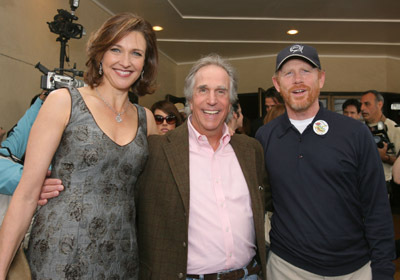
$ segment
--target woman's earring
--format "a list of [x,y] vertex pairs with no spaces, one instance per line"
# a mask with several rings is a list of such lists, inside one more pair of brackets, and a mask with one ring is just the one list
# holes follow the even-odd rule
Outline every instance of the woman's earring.
[[143,79],[144,71],[145,70],[142,70],[141,75],[141,79]]
[[102,62],[100,62],[99,69],[99,71],[98,72],[101,77],[103,75],[103,71]]

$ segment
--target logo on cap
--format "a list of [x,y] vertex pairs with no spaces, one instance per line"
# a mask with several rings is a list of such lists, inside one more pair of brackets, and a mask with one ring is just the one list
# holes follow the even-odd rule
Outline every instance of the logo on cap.
[[298,45],[292,45],[294,46],[290,47],[290,52],[292,53],[296,53],[298,52],[303,53],[303,50],[304,46]]

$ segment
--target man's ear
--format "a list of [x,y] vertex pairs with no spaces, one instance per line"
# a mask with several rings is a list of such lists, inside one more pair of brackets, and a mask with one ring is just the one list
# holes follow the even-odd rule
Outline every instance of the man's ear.
[[383,106],[383,101],[378,101],[377,104],[378,107],[381,111]]
[[324,85],[325,79],[325,71],[321,70],[320,72],[319,70],[319,83],[320,89],[322,89]]
[[273,83],[275,88],[279,93],[280,91],[280,87],[277,75],[274,75],[272,78]]

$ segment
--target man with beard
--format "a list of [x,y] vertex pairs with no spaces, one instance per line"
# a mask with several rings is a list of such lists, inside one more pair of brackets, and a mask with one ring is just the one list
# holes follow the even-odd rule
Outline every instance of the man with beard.
[[325,80],[325,72],[321,70],[321,65],[316,49],[306,45],[296,44],[283,49],[277,56],[276,71],[272,79],[275,86],[285,100],[286,113],[259,129],[255,137],[263,144],[266,167],[269,175],[275,212],[272,217],[271,246],[267,268],[267,279],[332,279],[393,279],[394,265],[391,261],[395,257],[393,225],[386,190],[383,170],[375,143],[369,130],[363,123],[324,109],[317,99]]

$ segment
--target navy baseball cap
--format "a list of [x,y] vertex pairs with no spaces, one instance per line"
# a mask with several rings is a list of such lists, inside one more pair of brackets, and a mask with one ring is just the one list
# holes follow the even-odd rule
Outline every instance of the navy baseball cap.
[[293,58],[298,57],[303,59],[310,63],[312,65],[320,69],[321,69],[321,66],[318,54],[316,49],[313,47],[307,45],[301,44],[295,44],[288,47],[287,47],[278,53],[276,61],[276,71],[278,71],[285,62],[291,58]]

